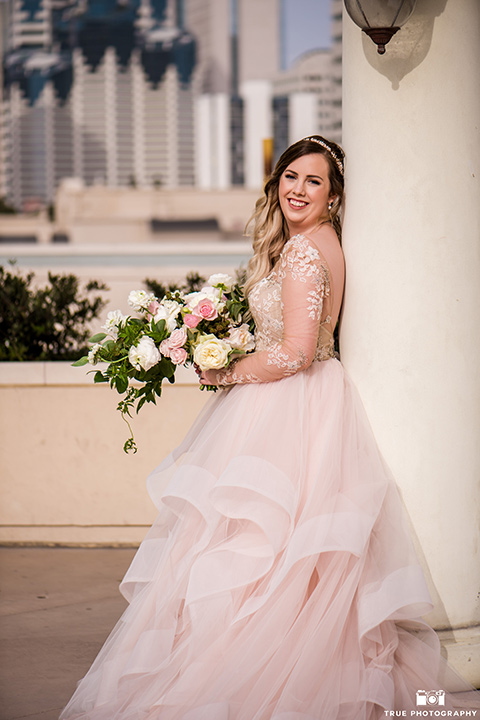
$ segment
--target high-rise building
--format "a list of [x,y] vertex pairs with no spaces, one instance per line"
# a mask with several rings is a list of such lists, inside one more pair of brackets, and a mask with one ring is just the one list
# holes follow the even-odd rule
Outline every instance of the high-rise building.
[[232,185],[258,186],[263,181],[263,138],[271,136],[271,91],[269,83],[279,70],[281,59],[281,0],[185,0],[185,27],[195,35],[198,45],[198,64],[194,74],[194,85],[200,91],[197,99],[196,166],[196,182],[201,187],[226,187]]
[[280,0],[237,0],[238,46],[238,81],[240,89],[244,83],[256,80],[271,80],[279,72],[281,65],[281,44],[282,6]]
[[[220,188],[243,183],[249,187],[261,187],[266,169],[264,151],[273,138],[274,160],[292,142],[308,134],[320,133],[334,140],[341,139],[341,0],[331,0],[332,48],[309,51],[299,58],[291,68],[281,71],[281,46],[286,34],[284,4],[279,0],[230,0],[221,4],[222,12],[216,13],[220,0],[186,0],[187,29],[196,33],[199,46],[197,116],[196,134],[197,166],[196,183],[202,187]],[[223,75],[215,70],[223,57]],[[227,34],[231,43],[225,45]]]
[[268,83],[279,70],[281,50],[281,0],[185,0],[185,27],[195,35],[198,45],[198,62],[194,77],[194,83],[199,92],[197,101],[196,164],[196,181],[199,186],[220,188],[232,185],[244,185],[258,187],[263,178],[262,138],[271,135],[270,88]]
[[331,0],[331,36],[332,40],[331,53],[331,81],[332,85],[331,96],[331,126],[329,132],[329,138],[337,142],[341,143],[342,139],[342,20],[343,0]]
[[7,50],[4,61],[5,91],[2,105],[3,129],[2,152],[4,157],[7,194],[18,208],[32,197],[50,203],[59,182],[63,177],[76,176],[88,184],[99,183],[110,185],[190,185],[194,183],[194,94],[191,80],[195,62],[195,40],[183,27],[182,3],[178,0],[87,0],[9,0]]
[[308,52],[296,60],[292,67],[278,75],[273,83],[274,105],[276,107],[274,135],[275,139],[275,157],[277,158],[288,145],[308,135],[317,133],[330,137],[333,111],[332,100],[331,51],[322,49]]

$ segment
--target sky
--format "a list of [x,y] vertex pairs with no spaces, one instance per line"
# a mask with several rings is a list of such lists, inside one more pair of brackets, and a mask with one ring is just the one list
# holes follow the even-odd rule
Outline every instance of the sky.
[[284,60],[288,68],[298,56],[311,49],[330,47],[330,0],[283,0],[286,22],[285,55]]

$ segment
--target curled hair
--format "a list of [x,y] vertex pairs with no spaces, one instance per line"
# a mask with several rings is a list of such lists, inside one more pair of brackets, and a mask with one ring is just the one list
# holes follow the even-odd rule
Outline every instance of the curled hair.
[[248,265],[245,291],[247,295],[255,284],[270,273],[278,259],[285,243],[289,238],[289,228],[280,207],[279,196],[279,184],[281,176],[291,163],[302,156],[312,154],[322,154],[328,163],[331,194],[336,197],[329,211],[329,219],[341,242],[341,212],[344,190],[343,166],[344,156],[343,150],[336,143],[326,140],[320,136],[310,136],[295,143],[285,150],[279,159],[272,174],[265,183],[264,193],[256,203],[255,210],[247,226],[247,234],[252,234],[254,254]]

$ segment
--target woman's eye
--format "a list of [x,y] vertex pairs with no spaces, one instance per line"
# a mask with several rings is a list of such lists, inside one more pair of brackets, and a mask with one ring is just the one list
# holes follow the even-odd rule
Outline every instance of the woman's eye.
[[290,173],[286,173],[285,176],[285,178],[291,180],[295,180],[296,178],[297,177]]
[[320,183],[319,181],[314,179],[311,179],[308,181],[312,184],[317,186],[321,184]]

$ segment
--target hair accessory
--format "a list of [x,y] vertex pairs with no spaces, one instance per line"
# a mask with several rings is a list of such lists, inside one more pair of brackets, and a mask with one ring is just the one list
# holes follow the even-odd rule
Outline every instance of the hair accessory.
[[326,149],[330,154],[333,158],[343,178],[344,172],[343,160],[337,156],[331,147],[327,143],[322,140],[318,139],[314,137],[307,137],[303,140],[314,142],[320,145]]

